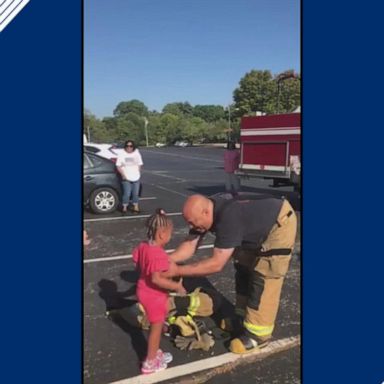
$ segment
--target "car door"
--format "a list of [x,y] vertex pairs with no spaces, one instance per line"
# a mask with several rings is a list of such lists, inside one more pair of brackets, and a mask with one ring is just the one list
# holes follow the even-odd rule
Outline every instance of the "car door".
[[86,202],[91,194],[96,188],[103,187],[108,187],[113,189],[120,194],[120,180],[116,170],[115,164],[111,161],[98,156],[88,152],[84,152],[84,172],[83,176],[84,192],[84,201]]
[[103,159],[96,155],[89,153],[84,153],[84,177],[83,175],[84,193],[85,197],[88,198],[90,194],[94,190],[98,187],[111,183],[107,180],[110,178],[110,175],[114,176],[113,171],[114,165],[107,160]]
[[96,180],[94,176],[94,174],[93,165],[88,155],[84,153],[83,156],[83,199],[85,203],[89,197],[90,194],[95,187],[96,185]]

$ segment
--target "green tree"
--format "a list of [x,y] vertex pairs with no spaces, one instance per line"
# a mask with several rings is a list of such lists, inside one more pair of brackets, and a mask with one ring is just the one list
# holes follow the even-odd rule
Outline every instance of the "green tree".
[[169,103],[165,105],[162,111],[163,114],[167,114],[167,113],[179,116],[191,116],[193,112],[193,107],[187,102],[172,102],[174,103]]
[[160,122],[161,116],[159,113],[155,112],[151,112],[148,118],[148,126],[147,126],[149,142],[150,145],[153,145],[158,142],[165,143],[166,143],[166,136],[165,132],[161,130],[161,127]]
[[[107,142],[108,138],[108,133],[105,128],[104,123],[89,111],[90,110],[85,109],[83,115],[83,132],[87,137],[91,141],[97,143]],[[88,132],[89,134],[90,137],[88,137]]]
[[148,109],[144,103],[138,100],[134,99],[133,100],[120,102],[114,110],[113,112],[114,116],[119,117],[126,115],[129,113],[134,113],[139,116],[147,116],[148,114]]
[[142,117],[132,112],[116,118],[116,124],[115,137],[117,142],[122,143],[129,139],[135,141],[139,145],[145,145],[144,119]]
[[222,106],[218,105],[196,105],[193,109],[193,116],[198,117],[206,121],[207,122],[213,122],[218,120],[224,118],[224,109]]
[[184,119],[181,124],[181,131],[182,139],[187,139],[190,143],[194,143],[199,142],[204,138],[204,133],[207,131],[208,125],[206,121],[199,117],[193,117],[188,119]]
[[168,113],[164,113],[160,118],[160,123],[158,129],[159,130],[158,134],[163,137],[165,137],[165,142],[169,144],[177,140],[182,139],[182,132],[180,124],[183,119],[179,116]]
[[233,94],[235,103],[235,107],[233,110],[233,116],[241,116],[256,111],[260,111],[270,113],[272,106],[271,102],[274,98],[275,92],[275,88],[272,75],[269,70],[253,70],[248,73],[240,80],[239,87],[234,90]]
[[233,116],[237,117],[254,112],[259,111],[270,114],[280,112],[290,112],[300,104],[300,76],[295,74],[292,69],[285,71],[280,74],[273,77],[270,71],[253,70],[248,73],[240,80],[239,87],[235,89],[233,94],[235,103],[234,107]]
[[105,130],[108,136],[108,142],[112,143],[116,143],[118,142],[117,137],[117,118],[113,117],[105,117],[102,119],[103,125],[104,123]]
[[208,127],[206,132],[204,132],[203,139],[204,141],[209,142],[225,142],[227,135],[226,131],[228,127],[228,123],[226,119],[220,119],[208,124]]
[[276,84],[277,92],[280,91],[280,94],[280,96],[276,98],[279,100],[279,107],[276,100],[276,110],[278,107],[279,113],[290,112],[292,111],[301,104],[301,80],[300,76],[298,76],[293,78],[289,78],[280,82],[280,90],[279,89],[276,78],[275,80]]

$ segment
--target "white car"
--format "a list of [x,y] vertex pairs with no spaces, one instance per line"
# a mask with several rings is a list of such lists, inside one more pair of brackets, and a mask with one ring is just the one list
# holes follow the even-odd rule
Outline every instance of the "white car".
[[85,145],[84,143],[84,150],[93,153],[110,160],[114,162],[116,162],[118,154],[119,149],[116,149],[113,145],[109,144],[108,144],[107,144],[86,143]]
[[176,141],[174,144],[174,146],[185,147],[189,146],[190,144],[186,141]]
[[166,144],[159,142],[158,142],[154,145],[158,148],[165,147],[166,145]]

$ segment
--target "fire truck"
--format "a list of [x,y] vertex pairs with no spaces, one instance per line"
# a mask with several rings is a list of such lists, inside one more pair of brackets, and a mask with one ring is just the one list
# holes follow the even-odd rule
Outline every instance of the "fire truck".
[[243,177],[259,177],[273,180],[273,185],[277,187],[280,183],[294,185],[295,189],[299,189],[301,184],[300,172],[301,170],[301,112],[289,113],[272,115],[254,116],[245,116],[241,118],[240,133],[240,147],[241,157],[238,174]]

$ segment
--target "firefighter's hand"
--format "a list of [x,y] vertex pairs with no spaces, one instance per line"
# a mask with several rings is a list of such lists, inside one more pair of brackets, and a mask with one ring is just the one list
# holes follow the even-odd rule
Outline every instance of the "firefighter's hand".
[[183,280],[181,277],[180,280],[178,282],[178,289],[175,291],[180,295],[184,296],[188,293],[187,292],[183,285],[182,284]]

